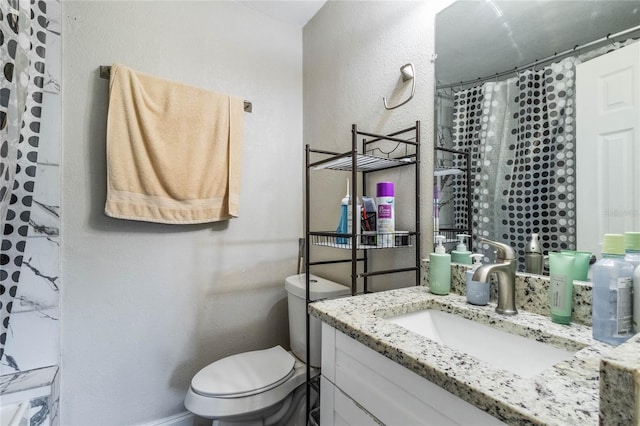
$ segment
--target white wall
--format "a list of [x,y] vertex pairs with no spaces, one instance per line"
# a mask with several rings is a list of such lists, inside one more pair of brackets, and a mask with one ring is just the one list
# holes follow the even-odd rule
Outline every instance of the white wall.
[[[329,1],[304,28],[304,141],[313,147],[338,152],[348,151],[351,146],[351,125],[355,122],[360,130],[377,133],[387,133],[411,126],[417,120],[421,120],[422,188],[421,204],[423,256],[427,256],[432,239],[432,183],[434,107],[434,66],[433,62],[435,14],[452,1],[449,0],[433,1],[383,1],[379,2]],[[340,199],[344,196],[344,184],[347,174],[324,172],[322,176],[312,175],[312,228],[316,230],[335,230]],[[406,167],[406,172],[376,174],[370,181],[394,180],[396,188],[397,216],[396,229],[410,229],[415,218],[412,213],[414,196],[413,172]],[[411,83],[403,84],[400,78],[400,67],[409,62],[414,63],[416,75],[416,89],[414,98],[404,106],[387,112],[383,105],[383,97],[387,97],[391,106],[408,97]],[[414,274],[404,274],[400,276],[385,276],[373,284],[376,290],[413,284]],[[402,263],[401,256],[414,256],[411,252],[402,249],[375,254],[373,261]],[[345,268],[326,268],[325,275],[334,279],[349,279],[350,272]],[[327,253],[318,252],[318,256],[332,257]],[[367,190],[369,194],[376,193],[374,187]]]
[[[302,234],[302,29],[274,21],[235,2],[203,1],[64,1],[63,6],[63,222],[61,321],[62,356],[61,425],[125,425],[150,421],[183,411],[183,399],[192,376],[204,365],[232,353],[287,343],[288,335],[284,277],[295,273],[298,239]],[[188,84],[241,96],[253,102],[253,114],[246,114],[240,218],[223,223],[186,226],[166,225],[111,219],[103,214],[105,195],[105,129],[108,101],[108,81],[98,77],[98,66],[121,62],[135,69]]]

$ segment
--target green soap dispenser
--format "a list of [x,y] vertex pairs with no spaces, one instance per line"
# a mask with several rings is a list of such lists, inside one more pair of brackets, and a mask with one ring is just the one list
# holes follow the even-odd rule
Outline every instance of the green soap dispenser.
[[457,234],[458,242],[456,249],[451,252],[451,261],[455,263],[464,264],[472,264],[471,255],[473,253],[469,252],[465,243],[465,238],[469,238],[471,235],[463,234]]
[[435,249],[435,252],[430,254],[430,261],[428,279],[429,277],[429,288],[431,293],[439,295],[446,295],[450,292],[451,282],[451,255],[446,253],[445,247],[442,244],[446,237],[438,234],[435,238],[437,245]]

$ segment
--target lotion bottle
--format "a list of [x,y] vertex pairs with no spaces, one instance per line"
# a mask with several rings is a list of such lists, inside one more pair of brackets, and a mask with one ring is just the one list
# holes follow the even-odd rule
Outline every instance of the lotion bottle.
[[551,321],[557,323],[567,325],[571,324],[573,303],[573,272],[575,261],[575,255],[567,253],[549,252],[549,294]]
[[451,280],[451,255],[446,252],[445,248],[442,244],[446,237],[438,234],[435,238],[437,245],[435,249],[435,252],[430,254],[429,276],[429,288],[431,293],[439,295],[446,295],[450,292]]
[[467,248],[465,241],[466,238],[470,237],[470,235],[464,234],[457,234],[458,242],[456,249],[451,252],[451,261],[455,263],[464,264],[472,264],[471,256],[471,252]]

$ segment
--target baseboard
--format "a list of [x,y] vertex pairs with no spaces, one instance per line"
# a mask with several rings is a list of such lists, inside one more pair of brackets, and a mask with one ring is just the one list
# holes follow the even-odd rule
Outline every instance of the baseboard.
[[194,426],[194,422],[196,418],[195,415],[186,411],[175,415],[156,420],[151,422],[139,425],[137,426]]

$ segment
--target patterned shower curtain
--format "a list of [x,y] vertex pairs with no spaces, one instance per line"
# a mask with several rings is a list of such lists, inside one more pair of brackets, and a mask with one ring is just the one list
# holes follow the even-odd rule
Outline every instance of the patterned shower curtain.
[[3,232],[0,250],[0,360],[3,356],[12,306],[16,296],[28,231],[37,166],[37,158],[44,82],[45,56],[47,19],[45,0],[0,0],[0,63],[2,67],[0,78],[0,228]]
[[[568,58],[538,70],[528,70],[509,80],[498,82],[488,82],[480,86],[455,92],[453,136],[454,148],[471,152],[472,176],[472,203],[471,210],[474,247],[480,247],[475,239],[480,236],[509,244],[516,249],[521,271],[524,267],[525,246],[531,233],[539,233],[544,251],[558,251],[562,249],[575,249],[576,233],[575,209],[575,67],[580,59]],[[456,226],[462,228],[467,224],[466,196],[461,192],[455,196]],[[464,182],[458,177],[455,187],[463,188]],[[486,261],[493,259],[486,249]]]

